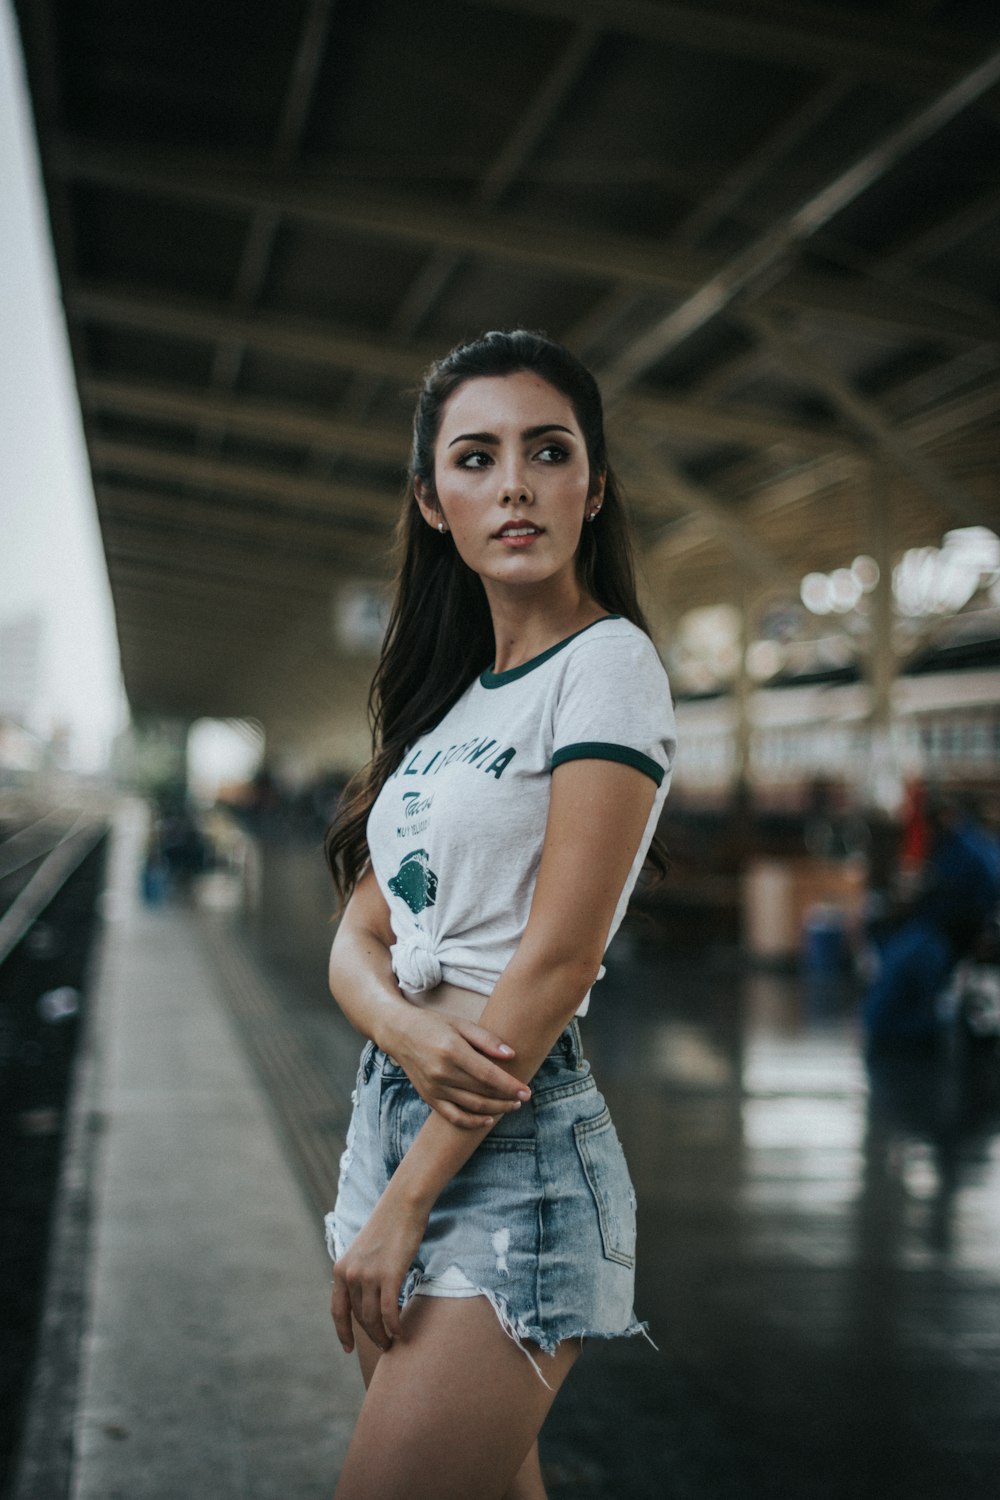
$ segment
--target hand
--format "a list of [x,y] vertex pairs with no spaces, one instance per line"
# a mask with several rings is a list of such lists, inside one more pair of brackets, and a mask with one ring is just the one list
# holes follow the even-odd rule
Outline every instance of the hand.
[[400,1063],[420,1097],[451,1124],[471,1130],[494,1124],[499,1115],[516,1109],[531,1096],[529,1088],[490,1058],[513,1059],[513,1049],[481,1025],[460,1017],[413,1006],[401,1015],[386,1050]]
[[428,1212],[411,1205],[393,1204],[388,1188],[368,1221],[347,1250],[334,1264],[331,1313],[341,1344],[347,1354],[354,1349],[354,1322],[358,1323],[379,1349],[385,1351],[400,1331],[399,1291],[418,1250],[426,1228]]

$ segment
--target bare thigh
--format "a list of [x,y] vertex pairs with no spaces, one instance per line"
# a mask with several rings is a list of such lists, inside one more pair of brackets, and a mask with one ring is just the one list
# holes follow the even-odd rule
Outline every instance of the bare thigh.
[[413,1297],[404,1315],[402,1336],[381,1356],[361,1334],[357,1344],[368,1389],[335,1494],[335,1500],[493,1500],[518,1492],[515,1485],[520,1469],[534,1466],[531,1450],[556,1394],[579,1352],[579,1343],[564,1341],[553,1356],[537,1355],[548,1385],[544,1385],[525,1355],[504,1332],[486,1298],[447,1299]]
[[[537,1438],[533,1443],[519,1470],[503,1495],[502,1500],[548,1500],[542,1475]],[[366,1390],[369,1386],[382,1352],[368,1337],[359,1324],[354,1323],[356,1348]]]

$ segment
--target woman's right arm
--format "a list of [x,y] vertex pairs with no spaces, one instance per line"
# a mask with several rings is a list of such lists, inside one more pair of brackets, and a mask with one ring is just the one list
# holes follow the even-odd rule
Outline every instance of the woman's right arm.
[[531,1096],[525,1085],[489,1059],[500,1058],[509,1065],[515,1052],[490,1031],[474,1022],[414,1005],[402,995],[392,969],[389,949],[394,941],[388,907],[370,866],[353,892],[341,918],[330,955],[329,976],[330,991],[352,1026],[401,1064],[420,1096],[452,1124],[477,1129]]

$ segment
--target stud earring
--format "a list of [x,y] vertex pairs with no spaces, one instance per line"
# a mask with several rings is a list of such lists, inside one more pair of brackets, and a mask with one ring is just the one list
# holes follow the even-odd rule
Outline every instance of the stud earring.
[[440,533],[445,533],[447,529],[444,522],[437,523],[437,528]]

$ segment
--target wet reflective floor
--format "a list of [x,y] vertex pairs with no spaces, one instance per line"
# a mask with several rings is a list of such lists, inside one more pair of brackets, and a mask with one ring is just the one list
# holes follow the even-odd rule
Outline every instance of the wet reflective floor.
[[[742,967],[731,950],[684,951],[642,920],[618,938],[584,1024],[584,1043],[625,1145],[641,1208],[636,1303],[660,1350],[638,1339],[593,1345],[579,1362],[545,1429],[543,1453],[550,1496],[609,1500],[771,1500],[844,1500],[848,1497],[991,1500],[1000,1493],[1000,1062],[954,1045],[863,1058],[849,990]],[[350,1086],[359,1043],[325,993],[329,903],[317,852],[292,844],[265,848],[259,911],[241,927],[286,1008],[287,1020],[338,1091]]]

